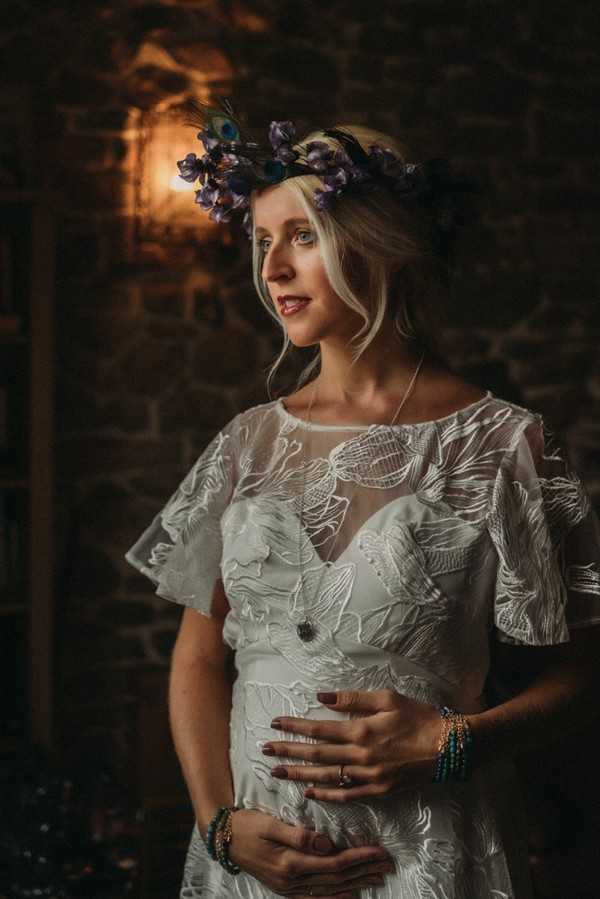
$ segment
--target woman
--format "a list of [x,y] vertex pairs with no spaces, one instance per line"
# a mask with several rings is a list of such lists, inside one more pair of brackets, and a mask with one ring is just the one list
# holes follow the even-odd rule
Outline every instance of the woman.
[[[284,331],[283,357],[290,346],[316,349],[294,393],[238,413],[211,442],[163,509],[125,557],[157,584],[157,594],[186,606],[172,658],[169,707],[174,738],[196,817],[180,897],[350,896],[431,899],[532,896],[511,757],[526,750],[551,751],[551,740],[586,723],[594,714],[593,650],[600,613],[600,536],[588,496],[540,416],[468,383],[445,364],[435,341],[444,272],[448,271],[442,238],[452,238],[460,190],[434,166],[414,166],[395,140],[355,126],[314,134],[294,145],[291,123],[271,123],[271,156],[243,139],[234,119],[224,126],[213,117],[200,133],[207,153],[179,162],[181,176],[203,182],[196,200],[220,222],[240,208],[253,238],[255,281],[260,298]],[[483,691],[490,671],[510,685],[522,674],[517,693],[489,709]],[[452,754],[450,730],[458,737],[463,779],[443,774]],[[230,851],[212,860],[217,832]]]

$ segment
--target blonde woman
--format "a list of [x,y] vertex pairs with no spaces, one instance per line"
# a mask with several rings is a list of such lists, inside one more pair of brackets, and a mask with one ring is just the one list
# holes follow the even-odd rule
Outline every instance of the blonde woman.
[[[461,186],[438,162],[419,164],[390,136],[352,126],[335,127],[295,143],[292,123],[272,123],[267,149],[243,138],[236,120],[225,115],[204,120],[202,159],[190,154],[179,165],[182,178],[201,181],[196,201],[219,222],[242,210],[253,241],[254,277],[259,297],[283,331],[283,347],[268,382],[289,350],[312,347],[314,353],[293,392],[241,412],[218,433],[126,558],[155,582],[159,595],[185,606],[172,659],[170,682],[170,724],[196,817],[180,897],[362,897],[376,899],[526,899],[531,896],[523,822],[511,759],[523,751],[552,752],[552,740],[583,725],[594,715],[597,677],[592,675],[600,608],[600,534],[588,495],[541,416],[468,382],[452,371],[439,348],[441,304],[449,299],[450,252],[460,213]],[[492,708],[485,696],[489,672],[522,676],[520,692]]]

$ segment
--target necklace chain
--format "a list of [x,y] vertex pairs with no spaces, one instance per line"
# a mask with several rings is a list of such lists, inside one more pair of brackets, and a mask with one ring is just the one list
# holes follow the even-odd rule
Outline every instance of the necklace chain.
[[[300,571],[300,591],[302,595],[304,620],[297,625],[297,631],[301,640],[305,642],[312,641],[316,635],[316,625],[306,616],[306,609],[304,579],[304,571],[302,563],[302,537],[304,500],[306,488],[306,475],[309,454],[305,445],[303,473],[303,479],[299,525],[298,560]],[[391,427],[394,423],[403,406],[411,394],[417,377],[425,357],[425,352],[423,352],[413,375],[395,412],[387,427]],[[315,591],[315,596],[317,595],[327,566],[337,542],[341,528],[341,521],[323,566],[323,570]],[[311,435],[311,411],[317,392],[317,383],[315,379],[315,381],[308,409],[307,432]],[[357,489],[358,481],[355,481],[353,489],[347,500],[347,509]]]

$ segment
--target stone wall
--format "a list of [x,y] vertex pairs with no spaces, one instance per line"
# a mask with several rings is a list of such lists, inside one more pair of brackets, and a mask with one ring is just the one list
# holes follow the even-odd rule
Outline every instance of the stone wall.
[[60,545],[59,620],[59,738],[66,754],[91,752],[134,776],[137,745],[135,714],[141,672],[167,666],[181,609],[155,597],[150,584],[124,562],[123,553],[152,518],[213,434],[240,409],[265,400],[264,377],[280,339],[252,292],[247,247],[222,233],[176,243],[141,240],[134,206],[140,132],[146,116],[180,102],[190,90],[229,93],[260,127],[275,118],[292,118],[301,126],[338,121],[366,123],[402,135],[418,154],[448,155],[480,176],[489,187],[482,223],[464,240],[445,346],[454,366],[482,385],[539,410],[564,434],[579,469],[596,497],[600,490],[600,395],[598,277],[598,96],[597,12],[593,4],[381,0],[377,3],[262,0],[82,1],[76,5],[59,0],[43,8],[26,0],[11,0],[0,56],[3,81],[30,83],[39,163],[36,184],[61,194],[58,291],[58,497]]

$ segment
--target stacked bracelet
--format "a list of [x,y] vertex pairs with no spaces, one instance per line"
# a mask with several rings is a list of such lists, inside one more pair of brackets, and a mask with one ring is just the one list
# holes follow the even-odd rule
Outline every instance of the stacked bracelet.
[[232,834],[231,825],[231,818],[234,811],[238,810],[238,806],[221,806],[212,818],[207,831],[206,849],[212,859],[219,862],[229,873],[235,875],[240,873],[241,868],[230,861],[228,852]]
[[470,777],[472,758],[472,734],[467,718],[461,713],[447,707],[443,707],[438,710],[442,718],[442,730],[439,743],[436,769],[433,781],[437,783],[444,783],[450,780],[466,781]]

